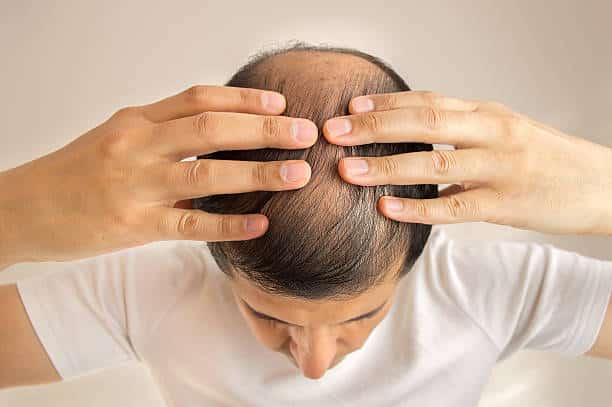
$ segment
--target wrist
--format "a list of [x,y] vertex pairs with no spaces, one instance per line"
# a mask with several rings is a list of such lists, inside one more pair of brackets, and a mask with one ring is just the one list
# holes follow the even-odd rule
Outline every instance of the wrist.
[[609,165],[608,171],[606,175],[607,177],[607,185],[604,185],[604,190],[610,195],[606,199],[604,204],[607,209],[606,214],[607,214],[606,223],[607,227],[604,231],[604,235],[612,236],[612,148],[607,147],[608,156],[606,161]]
[[598,198],[598,206],[600,210],[598,212],[600,215],[597,224],[597,228],[594,232],[595,235],[612,236],[612,148],[605,147],[604,161],[608,165],[600,172],[602,182],[599,186],[602,193]]

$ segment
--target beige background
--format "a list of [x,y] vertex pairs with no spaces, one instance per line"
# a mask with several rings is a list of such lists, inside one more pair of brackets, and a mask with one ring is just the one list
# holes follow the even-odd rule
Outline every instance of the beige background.
[[[10,168],[58,148],[105,119],[121,106],[146,103],[196,84],[222,84],[253,52],[292,40],[354,47],[386,59],[416,89],[429,89],[458,97],[496,100],[534,118],[569,132],[612,147],[612,64],[610,15],[612,8],[607,1],[393,1],[375,2],[341,1],[245,1],[241,2],[171,1],[30,2],[2,0],[0,8],[1,101],[0,170]],[[612,362],[584,357],[571,360],[547,353],[523,352],[498,365],[483,396],[481,407],[532,406],[608,406],[612,397]],[[152,405],[159,397],[145,366],[126,365],[61,384],[0,392],[0,405],[21,406],[54,405]],[[550,236],[485,224],[449,225],[448,230],[456,239],[467,233],[486,239],[527,239],[550,243],[591,256],[612,260],[609,238]],[[0,282],[12,281],[29,273],[27,263],[0,276]]]

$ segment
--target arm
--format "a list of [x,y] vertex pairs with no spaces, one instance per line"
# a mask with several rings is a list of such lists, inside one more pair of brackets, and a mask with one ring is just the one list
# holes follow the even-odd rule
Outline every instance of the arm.
[[332,123],[324,124],[324,135],[330,143],[348,146],[381,142],[416,142],[454,145],[456,150],[434,150],[380,157],[362,157],[368,169],[365,174],[351,174],[350,165],[356,157],[340,159],[338,168],[343,180],[356,185],[372,185],[451,184],[434,199],[415,199],[384,196],[379,199],[378,208],[386,216],[397,221],[436,224],[482,221],[553,234],[585,234],[612,236],[612,149],[562,132],[517,113],[498,103],[450,98],[430,92],[407,91],[398,93],[370,95],[353,100],[350,105],[351,115],[340,118],[349,120],[350,136],[334,134]]
[[40,274],[19,280],[15,285],[0,285],[0,388],[70,379],[92,371],[106,368],[130,361],[139,361],[146,353],[146,348],[156,333],[159,325],[170,309],[187,295],[200,289],[204,270],[209,267],[200,243],[177,241],[167,241],[70,262],[49,262],[32,264],[29,268],[41,270]]
[[301,149],[311,146],[317,139],[316,125],[305,119],[278,116],[285,108],[284,98],[278,93],[263,90],[217,86],[198,86],[152,104],[121,109],[108,120],[60,149],[30,162],[0,173],[0,269],[14,263],[75,260],[142,245],[155,241],[178,240],[224,241],[253,239],[265,233],[269,220],[262,214],[210,214],[191,208],[191,198],[211,195],[265,190],[278,191],[302,188],[310,179],[310,168],[304,160],[268,162],[238,162],[211,160],[181,161],[186,158],[221,150],[270,148]]
[[604,358],[612,360],[612,296],[611,296],[602,325],[594,346],[585,355]]
[[[391,199],[383,196],[377,205],[385,216],[398,221],[437,224],[483,221],[554,234],[587,234],[612,236],[612,149],[562,132],[517,113],[498,103],[466,100],[451,98],[431,92],[411,91],[397,93],[362,96],[350,102],[350,115],[340,118],[350,121],[350,138],[334,133],[331,122],[324,124],[324,135],[330,143],[348,146],[379,142],[419,142],[454,145],[455,151],[436,150],[385,157],[364,157],[368,170],[367,174],[351,175],[348,164],[356,157],[340,160],[339,173],[345,181],[358,185],[452,184],[435,199]],[[587,354],[612,359],[612,303],[609,303],[596,343]],[[573,278],[569,273],[581,273],[585,270],[564,269],[565,281]]]
[[60,381],[61,379],[34,331],[20,297],[16,285],[0,285],[0,336],[0,388]]
[[463,310],[495,345],[499,350],[499,361],[523,349],[552,351],[573,357],[586,354],[592,349],[604,349],[598,344],[593,346],[600,334],[599,343],[605,343],[606,332],[612,324],[603,324],[604,319],[610,320],[610,301],[612,290],[612,262],[581,255],[546,244],[505,241],[484,241],[465,239],[439,239],[432,242],[427,261],[437,265],[438,275],[432,278],[443,298],[452,298],[458,307]]

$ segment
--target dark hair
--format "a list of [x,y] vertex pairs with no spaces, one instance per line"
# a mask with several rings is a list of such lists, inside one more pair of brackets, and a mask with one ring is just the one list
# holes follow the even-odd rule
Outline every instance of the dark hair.
[[[380,282],[391,272],[397,279],[408,272],[422,252],[431,231],[431,225],[391,221],[378,212],[375,205],[381,195],[416,198],[434,198],[439,195],[436,184],[400,186],[386,185],[371,187],[356,186],[343,181],[336,170],[339,159],[346,156],[378,156],[432,150],[432,144],[414,143],[373,144],[348,147],[329,144],[319,130],[319,140],[310,148],[297,150],[269,149],[234,151],[221,151],[198,157],[227,160],[267,161],[305,159],[312,168],[311,180],[305,187],[296,190],[277,192],[264,191],[203,197],[193,200],[193,207],[212,213],[236,214],[263,213],[269,218],[269,229],[262,237],[246,241],[208,242],[210,251],[221,270],[231,275],[230,266],[266,292],[307,299],[324,299],[355,296]],[[286,95],[287,107],[283,115],[310,119],[321,129],[325,121],[331,117],[349,114],[348,105],[351,98],[358,95],[406,91],[411,90],[403,79],[388,65],[378,58],[353,49],[311,45],[298,42],[277,49],[261,52],[253,57],[231,77],[225,86],[256,88],[276,91]],[[328,65],[324,72],[312,72],[305,68],[289,69],[273,58],[291,52],[308,52],[309,59],[325,53],[350,54],[368,62],[367,69]]]

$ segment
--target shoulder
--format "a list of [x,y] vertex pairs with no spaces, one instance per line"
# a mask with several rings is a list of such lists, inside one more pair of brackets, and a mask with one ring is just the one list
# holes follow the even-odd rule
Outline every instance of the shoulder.
[[68,308],[83,307],[112,315],[121,320],[133,311],[137,311],[137,320],[155,318],[190,292],[198,290],[214,270],[215,265],[204,242],[186,241],[161,241],[83,259],[67,262],[47,262],[34,265],[40,272],[18,282],[18,286],[22,295],[34,298],[45,298],[47,302],[55,302]]
[[446,272],[453,271],[465,273],[475,273],[479,271],[486,271],[494,268],[498,273],[503,269],[511,269],[515,271],[521,267],[521,263],[530,257],[542,257],[550,252],[553,247],[549,244],[541,244],[533,242],[528,242],[509,240],[489,239],[472,235],[459,238],[454,237],[442,227],[434,227],[421,257],[425,267],[429,270],[440,270]]
[[148,274],[152,280],[158,275],[200,275],[205,273],[215,266],[205,242],[176,240],[178,241],[160,241],[117,251],[103,255],[66,263],[64,267],[58,264],[58,269],[65,268],[87,272],[92,271],[98,271],[107,274]]
[[560,256],[560,252],[553,250],[552,245],[506,240],[491,240],[472,235],[459,239],[452,236],[442,228],[434,228],[421,257],[415,264],[413,278],[418,281],[422,289],[426,288],[437,296],[452,299],[456,303],[473,303],[479,298],[486,302],[492,298],[512,295],[512,291],[521,290],[527,285],[541,280],[545,264],[553,258]]
[[193,241],[161,241],[111,254],[106,261],[107,268],[110,273],[117,272],[126,283],[126,286],[148,297],[163,296],[175,296],[203,283],[211,273],[215,272],[217,267],[205,242]]

